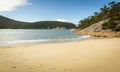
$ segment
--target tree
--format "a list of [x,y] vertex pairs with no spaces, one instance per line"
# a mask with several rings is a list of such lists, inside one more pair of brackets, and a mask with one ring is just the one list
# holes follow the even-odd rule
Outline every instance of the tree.
[[110,29],[114,31],[120,31],[119,27],[120,29],[120,21],[118,24],[118,22],[120,19],[120,2],[116,3],[117,2],[113,1],[109,3],[108,2],[108,6],[105,5],[101,8],[99,9],[102,11],[98,12],[94,12],[94,15],[93,16],[89,16],[89,17],[82,19],[84,20],[79,21],[79,23],[78,28],[83,29],[87,27],[92,25],[93,24],[106,19],[109,19],[107,23],[103,24],[103,29]]
[[111,2],[107,4],[110,5],[112,8],[113,4],[114,6],[116,2],[114,1]]

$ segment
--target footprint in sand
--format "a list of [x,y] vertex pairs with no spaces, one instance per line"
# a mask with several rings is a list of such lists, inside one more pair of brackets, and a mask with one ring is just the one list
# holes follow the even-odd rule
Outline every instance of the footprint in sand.
[[10,67],[13,69],[14,69],[17,67],[15,66]]
[[95,70],[95,68],[90,68],[93,70]]
[[40,66],[43,67],[41,66],[45,66],[41,64]]
[[65,72],[67,69],[64,69]]
[[51,70],[56,70],[56,68],[51,68]]
[[24,53],[21,52],[18,54],[22,55]]
[[41,65],[38,66],[38,68],[44,67],[45,66],[41,64]]
[[31,70],[34,68],[31,68],[33,67],[29,68]]
[[26,59],[23,59],[23,61],[26,61]]
[[108,61],[111,62],[112,60],[112,58],[109,58]]
[[71,71],[73,69],[67,69]]
[[5,47],[8,48],[13,48],[11,47]]
[[90,69],[93,71],[95,70],[98,69],[98,67],[94,67]]

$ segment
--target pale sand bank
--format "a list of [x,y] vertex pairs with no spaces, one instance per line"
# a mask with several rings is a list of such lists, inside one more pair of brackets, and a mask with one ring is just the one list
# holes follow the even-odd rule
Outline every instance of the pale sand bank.
[[49,44],[31,45],[21,46],[5,47],[0,47],[0,72],[120,72],[120,38],[111,38],[107,39],[92,39],[76,42],[61,43]]

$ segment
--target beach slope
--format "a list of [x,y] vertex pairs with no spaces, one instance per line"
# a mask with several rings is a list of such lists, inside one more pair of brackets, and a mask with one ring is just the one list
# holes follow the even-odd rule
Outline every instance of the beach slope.
[[106,39],[91,39],[75,42],[60,43],[42,44],[25,45],[21,46],[19,45],[17,46],[1,46],[0,49],[0,72],[120,72],[120,38],[110,38]]

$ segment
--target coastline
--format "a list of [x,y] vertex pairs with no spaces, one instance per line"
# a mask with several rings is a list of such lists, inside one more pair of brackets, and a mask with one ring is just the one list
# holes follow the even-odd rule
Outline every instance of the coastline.
[[120,38],[95,38],[91,39],[87,39],[82,41],[70,42],[55,43],[39,44],[24,45],[6,46],[0,47],[0,72],[42,72],[40,71],[45,72],[119,72],[120,70]]
[[69,30],[40,30],[42,29],[38,30],[29,30],[23,29],[25,30],[18,29],[20,30],[16,29],[7,30],[9,29],[7,29],[3,29],[5,30],[0,30],[1,34],[0,32],[0,45],[7,45],[22,44],[31,44],[38,43],[36,44],[43,43],[49,43],[53,42],[51,43],[60,42],[65,42],[74,41],[78,41],[82,39],[83,37],[83,39],[87,37],[84,36],[80,36],[82,35],[76,34],[74,33]]
[[69,42],[74,42],[83,40],[91,38],[91,37],[87,35],[83,35],[78,37],[73,38],[69,38],[57,39],[50,39],[36,40],[25,40],[11,41],[6,41],[0,44],[0,46],[9,46],[20,45],[29,44],[27,45],[34,44],[44,44],[48,43],[46,44],[51,43],[56,43]]
[[120,32],[111,32],[107,31],[109,32],[103,30],[98,32],[91,31],[87,31],[75,29],[72,29],[71,31],[78,34],[89,35],[99,37],[120,37]]

